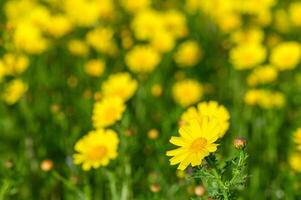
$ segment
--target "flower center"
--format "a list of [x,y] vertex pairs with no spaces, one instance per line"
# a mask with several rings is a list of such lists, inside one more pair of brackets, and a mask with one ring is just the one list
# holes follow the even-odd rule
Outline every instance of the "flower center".
[[207,143],[207,140],[204,138],[200,137],[200,138],[195,139],[192,143],[190,147],[190,150],[196,152],[200,151],[200,150],[204,149]]
[[94,160],[98,160],[103,158],[107,153],[107,148],[104,146],[98,146],[96,147],[95,147],[88,151],[88,155],[89,159]]

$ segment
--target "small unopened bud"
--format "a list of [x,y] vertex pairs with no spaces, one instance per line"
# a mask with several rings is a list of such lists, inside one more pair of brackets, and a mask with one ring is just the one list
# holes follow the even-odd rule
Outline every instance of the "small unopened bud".
[[199,185],[195,187],[194,191],[196,196],[203,196],[205,192],[205,190],[203,186],[201,185]]
[[49,159],[42,161],[41,165],[40,166],[43,171],[50,171],[53,167],[53,161],[51,160],[47,160]]
[[160,184],[154,183],[156,184],[151,184],[150,186],[150,190],[155,193],[159,192],[161,189],[161,188]]
[[238,149],[242,149],[246,146],[247,142],[246,139],[242,138],[236,138],[233,143],[235,148]]
[[154,129],[152,129],[148,131],[148,138],[153,139],[154,140],[158,138],[159,134],[158,130]]

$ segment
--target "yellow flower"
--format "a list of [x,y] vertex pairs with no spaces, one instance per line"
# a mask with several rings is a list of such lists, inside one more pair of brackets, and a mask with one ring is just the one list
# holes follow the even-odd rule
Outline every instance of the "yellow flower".
[[194,41],[186,41],[179,46],[177,51],[174,56],[175,60],[179,67],[192,67],[196,65],[199,61],[200,60],[202,55],[202,51],[198,44]]
[[70,41],[69,40],[68,46],[68,50],[69,50],[71,54],[78,56],[86,56],[89,52],[89,46],[88,48],[87,44],[80,40],[75,39]]
[[172,88],[172,94],[174,99],[176,103],[183,107],[186,107],[193,104],[197,102],[201,99],[203,94],[203,90],[202,86],[198,81],[194,80],[187,79],[175,83]]
[[14,75],[23,73],[27,68],[29,64],[29,62],[28,57],[27,57],[23,55],[18,55],[10,53],[8,53],[3,56],[3,64],[5,68],[6,74],[10,75]]
[[121,119],[126,107],[121,99],[117,97],[107,97],[96,103],[94,105],[92,117],[93,126],[96,128],[102,128],[107,127],[112,125]]
[[172,35],[166,31],[160,31],[155,34],[151,40],[151,46],[158,51],[163,53],[171,51],[174,47],[175,45],[175,41]]
[[170,10],[165,12],[164,12],[162,17],[165,29],[176,38],[180,38],[184,37],[188,34],[188,30],[186,24],[186,18],[184,14],[177,10]]
[[100,9],[99,2],[96,0],[64,0],[63,3],[64,9],[69,19],[75,24],[81,26],[89,26],[93,25],[97,21],[100,16]]
[[102,75],[105,69],[105,62],[102,60],[96,59],[92,59],[94,60],[89,60],[85,65],[85,71],[88,75],[98,77]]
[[97,168],[101,166],[107,166],[111,160],[115,159],[118,155],[117,150],[118,149],[119,139],[115,131],[110,129],[106,130],[102,129],[98,129],[94,131],[91,131],[76,143],[74,148],[76,152],[73,156],[75,164],[82,164],[83,170],[89,170],[92,168]]
[[115,55],[117,51],[117,48],[115,43],[113,39],[114,33],[113,29],[109,28],[102,27],[98,27],[93,30],[89,31],[86,36],[86,40],[88,44],[98,51],[105,54],[111,55]]
[[152,38],[155,34],[156,32],[164,30],[164,25],[162,19],[162,17],[157,11],[149,9],[147,9],[137,13],[134,18],[131,25],[135,35],[137,39],[142,40],[148,40]]
[[211,153],[216,151],[218,145],[214,143],[219,138],[220,128],[216,121],[217,120],[208,119],[207,117],[203,117],[200,119],[192,119],[184,126],[180,127],[179,131],[180,137],[176,137],[174,136],[170,138],[170,143],[180,147],[173,150],[167,151],[167,156],[174,156],[170,160],[170,164],[173,165],[179,164],[178,169],[183,171],[190,163],[193,167],[196,166],[201,165],[202,160]]
[[270,62],[276,67],[280,70],[286,70],[293,69],[296,67],[300,60],[301,52],[301,48],[299,43],[297,42],[292,42],[283,42],[279,44],[275,47],[272,50],[270,57]]
[[138,84],[136,80],[132,79],[131,75],[126,72],[122,72],[124,73],[118,73],[110,75],[108,79],[102,85],[102,89],[101,87],[102,94],[106,97],[118,97],[124,101],[126,101],[132,97],[136,91],[138,86]]
[[253,86],[259,85],[260,84],[264,84],[272,82],[276,80],[278,76],[278,72],[276,68],[272,66],[268,65],[264,65],[266,66],[261,66],[257,68],[255,68],[247,78],[247,81],[248,85]]
[[240,30],[236,31],[231,34],[231,39],[234,43],[239,44],[244,44],[249,43],[247,44],[259,43],[263,42],[264,37],[264,33],[261,29],[256,27],[254,27],[244,30]]
[[244,100],[246,104],[253,106],[260,106],[260,107],[265,109],[276,108],[280,108],[284,106],[285,104],[285,97],[282,93],[278,92],[268,91],[270,90],[258,89],[254,89],[247,91],[247,92],[244,97]]
[[261,63],[265,60],[266,56],[266,50],[263,45],[257,44],[243,44],[237,46],[230,51],[230,60],[234,67],[234,68],[238,70],[249,69]]
[[294,141],[297,145],[297,149],[301,151],[301,128],[298,128],[294,134]]
[[63,15],[54,15],[56,16],[52,16],[50,19],[46,29],[48,33],[57,38],[61,37],[65,35],[71,31],[72,27],[71,23],[67,17]]
[[186,124],[194,118],[198,118],[199,120],[204,117],[206,117],[210,120],[214,120],[219,124],[220,128],[219,137],[221,137],[225,134],[229,127],[229,123],[230,115],[227,109],[223,106],[218,104],[218,102],[214,101],[208,101],[210,102],[205,102],[199,103],[197,106],[197,110],[194,106],[189,108],[182,114],[181,119],[182,124]]
[[112,0],[97,0],[98,2],[100,18],[103,19],[113,19],[115,16],[115,11],[116,9],[114,5],[116,3]]
[[155,51],[152,47],[148,46],[144,46],[140,45],[141,46],[136,46],[126,54],[125,61],[128,67],[132,72],[141,73],[148,73],[154,70],[159,63],[161,58],[159,53]]
[[287,11],[284,9],[276,9],[278,10],[274,11],[274,26],[276,29],[277,30],[282,33],[287,33],[290,29],[289,17]]
[[301,153],[299,152],[295,153],[290,156],[289,162],[292,169],[297,172],[301,172]]
[[291,22],[296,26],[301,26],[301,2],[294,2],[290,4],[289,9],[289,14]]
[[42,35],[42,33],[40,29],[33,25],[29,23],[22,23],[17,26],[14,33],[13,38],[14,43],[17,48],[18,49],[23,50],[28,53],[33,54],[39,54],[46,50],[47,46],[48,46],[48,42]]
[[125,9],[126,10],[129,12],[134,13],[138,12],[149,7],[151,3],[151,0],[121,0],[121,4]]
[[2,98],[7,104],[12,105],[16,103],[24,94],[27,90],[28,88],[27,84],[25,84],[22,80],[18,79],[13,79],[15,80],[10,81],[7,86],[6,86],[2,95]]

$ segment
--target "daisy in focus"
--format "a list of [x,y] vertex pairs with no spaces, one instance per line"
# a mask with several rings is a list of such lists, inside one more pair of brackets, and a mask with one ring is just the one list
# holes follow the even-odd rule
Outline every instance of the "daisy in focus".
[[117,150],[119,142],[118,136],[115,131],[108,129],[109,130],[99,129],[94,131],[91,131],[76,143],[74,148],[76,152],[73,156],[75,164],[82,164],[83,170],[89,170],[92,168],[97,168],[101,166],[107,166],[111,160],[117,158]]
[[167,151],[167,156],[173,156],[170,160],[170,164],[173,165],[179,164],[178,169],[181,170],[185,170],[190,163],[192,167],[200,165],[203,159],[211,153],[216,151],[218,144],[215,143],[219,137],[221,128],[217,120],[208,118],[209,117],[191,118],[188,123],[179,128],[179,132],[180,136],[178,137],[173,136],[170,140],[171,143],[180,147],[173,150]]

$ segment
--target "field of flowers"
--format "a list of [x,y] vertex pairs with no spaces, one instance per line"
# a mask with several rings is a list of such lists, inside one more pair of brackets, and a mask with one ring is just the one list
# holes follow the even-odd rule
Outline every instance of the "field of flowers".
[[0,0],[0,200],[215,200],[276,200],[280,199],[289,200],[301,200],[301,1],[294,0]]

